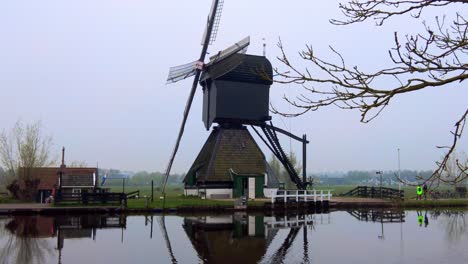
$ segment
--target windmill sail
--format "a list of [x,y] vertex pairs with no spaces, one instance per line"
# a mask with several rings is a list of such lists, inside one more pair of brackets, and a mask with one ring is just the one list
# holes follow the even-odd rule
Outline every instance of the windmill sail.
[[215,55],[210,57],[210,61],[207,65],[207,68],[208,67],[231,56],[237,53],[241,53],[244,54],[247,50],[247,49],[250,44],[250,36],[249,36],[229,47],[219,52]]
[[[181,125],[179,131],[177,139],[171,156],[163,178],[161,183],[162,187],[162,192],[165,196],[165,189],[171,169],[181,141],[184,132],[185,126],[191,107],[198,83],[200,79],[201,73],[201,69],[196,69],[192,86],[185,108]],[[215,24],[216,19],[209,19],[208,25],[204,39],[203,47],[200,55],[199,62],[204,62],[207,52],[208,47],[212,38],[212,34]],[[223,4],[223,0],[213,0],[212,8],[210,14],[209,18],[216,18],[218,14],[220,3]]]
[[198,61],[195,61],[190,63],[178,66],[172,67],[170,68],[167,80],[167,83],[174,83],[179,81],[190,77],[195,75],[197,68],[196,68]]
[[215,79],[220,77],[231,71],[243,63],[246,51],[250,43],[250,37],[247,37],[242,40],[238,42],[230,47],[220,52],[216,55],[211,57],[209,62],[206,66],[206,72],[209,74],[210,78]]
[[219,28],[220,20],[221,20],[221,16],[224,4],[224,0],[219,0],[218,3],[213,2],[210,13],[212,15],[214,10],[215,12],[214,16],[210,15],[208,18],[207,24],[203,35],[201,44],[204,45],[204,43],[206,39],[207,33],[211,23],[213,24],[213,26],[210,35],[208,45],[212,45],[216,39]]

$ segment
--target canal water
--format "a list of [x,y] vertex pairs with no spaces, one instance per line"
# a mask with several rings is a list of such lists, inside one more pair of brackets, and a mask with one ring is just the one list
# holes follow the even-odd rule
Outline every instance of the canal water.
[[275,215],[251,214],[164,216],[159,215],[139,216],[99,215],[65,216],[0,216],[0,263],[178,263],[360,263],[409,263],[414,264],[445,263],[468,263],[468,211],[431,211],[353,210],[311,215]]

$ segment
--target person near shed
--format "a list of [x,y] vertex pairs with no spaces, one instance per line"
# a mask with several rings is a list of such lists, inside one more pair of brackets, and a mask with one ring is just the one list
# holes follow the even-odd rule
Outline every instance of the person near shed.
[[56,185],[54,184],[52,189],[51,194],[46,200],[46,203],[53,203],[55,199],[56,193]]

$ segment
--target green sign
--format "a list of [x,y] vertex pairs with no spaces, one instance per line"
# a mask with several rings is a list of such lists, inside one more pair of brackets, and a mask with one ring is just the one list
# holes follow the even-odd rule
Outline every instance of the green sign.
[[424,220],[423,216],[421,215],[419,216],[418,217],[418,224],[421,225],[422,225],[422,224]]
[[419,185],[416,189],[418,195],[422,195],[423,191],[422,187],[420,186]]

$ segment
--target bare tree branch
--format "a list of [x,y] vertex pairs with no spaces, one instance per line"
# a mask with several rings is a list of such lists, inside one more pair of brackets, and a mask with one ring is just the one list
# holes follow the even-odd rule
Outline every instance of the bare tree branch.
[[[21,168],[25,168],[44,167],[52,165],[54,161],[50,156],[50,149],[52,145],[52,138],[42,134],[43,128],[41,122],[25,125],[21,122],[19,120],[9,132],[3,130],[0,134],[0,162],[5,168],[10,180],[17,179],[19,178],[18,171]],[[29,175],[23,175],[27,177]]]
[[[388,52],[392,66],[370,72],[361,70],[358,66],[349,66],[342,54],[332,47],[329,48],[336,60],[325,59],[316,54],[311,45],[307,45],[305,50],[299,52],[299,58],[311,65],[303,70],[289,59],[284,45],[280,38],[278,44],[281,54],[278,58],[283,68],[275,68],[278,78],[275,82],[285,84],[299,84],[304,90],[294,97],[283,97],[287,102],[296,108],[297,112],[284,112],[271,105],[271,112],[289,117],[295,117],[324,107],[333,106],[343,109],[361,111],[361,122],[367,123],[375,118],[396,98],[402,95],[430,88],[441,88],[451,84],[459,84],[468,79],[468,22],[460,13],[456,13],[452,22],[446,23],[446,17],[435,17],[432,27],[423,22],[424,32],[402,37],[395,31],[394,36],[394,47]],[[468,0],[406,0],[402,1],[386,0],[354,0],[345,5],[339,4],[347,20],[331,20],[331,24],[346,25],[373,19],[381,26],[390,17],[409,14],[418,19],[425,8],[441,8],[453,4],[467,4]],[[449,157],[462,133],[466,117],[466,111],[455,127],[454,138],[454,144],[450,146],[444,160],[438,163],[438,169],[430,180],[439,177],[446,163],[445,158]],[[456,183],[464,177],[459,176],[449,182]]]
[[339,3],[339,7],[346,18],[346,20],[331,19],[330,22],[336,25],[347,25],[365,21],[369,19],[375,19],[376,25],[381,26],[389,18],[400,15],[409,14],[415,18],[419,18],[424,9],[432,7],[443,7],[451,4],[462,3],[468,3],[468,0],[408,0],[404,1],[394,0],[368,0],[364,1],[354,0],[344,4]]

